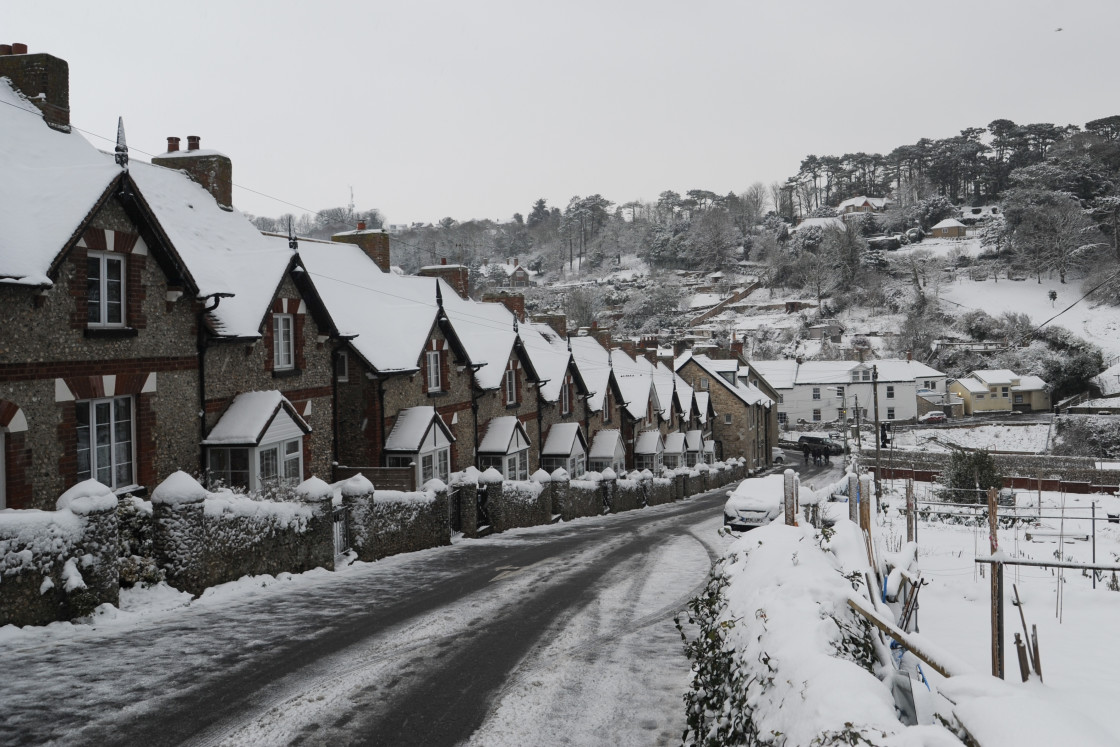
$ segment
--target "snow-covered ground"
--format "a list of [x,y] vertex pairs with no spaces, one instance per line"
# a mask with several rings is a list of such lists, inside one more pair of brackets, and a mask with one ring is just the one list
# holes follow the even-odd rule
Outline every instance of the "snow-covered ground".
[[[962,273],[958,279],[941,287],[940,294],[944,310],[957,315],[973,309],[980,309],[994,316],[1007,312],[1025,313],[1037,324],[1046,321],[1079,299],[1083,293],[1080,279],[1062,284],[1056,279],[1044,278],[1041,284],[1032,278],[1024,281],[998,280],[973,281]],[[1075,334],[1100,347],[1107,358],[1120,355],[1120,307],[1092,305],[1090,301],[1081,301],[1053,321],[1051,324],[1065,327]],[[1057,300],[1052,304],[1048,296],[1050,291],[1057,293]]]
[[917,253],[925,252],[937,257],[947,257],[957,251],[966,256],[974,257],[982,251],[979,237],[971,236],[963,239],[950,239],[928,238],[916,244],[904,245],[897,250],[886,253],[891,257],[899,256],[903,257]]
[[1043,453],[1048,449],[1051,427],[1049,423],[1016,425],[987,425],[933,428],[916,428],[896,431],[893,436],[894,447],[902,449],[916,449],[943,452],[951,451],[953,446],[1002,452]]

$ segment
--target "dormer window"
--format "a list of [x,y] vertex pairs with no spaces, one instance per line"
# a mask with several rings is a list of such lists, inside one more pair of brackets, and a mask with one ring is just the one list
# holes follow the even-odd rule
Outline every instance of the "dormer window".
[[104,327],[118,326],[122,328],[125,324],[125,256],[99,252],[90,252],[87,257],[87,303],[88,315],[87,319],[89,326]]
[[427,392],[437,392],[442,390],[441,371],[441,355],[439,351],[427,351],[426,356]]
[[273,314],[273,345],[274,351],[273,366],[274,370],[294,369],[294,351],[293,316],[289,314]]
[[517,398],[517,375],[512,362],[505,372],[504,381],[505,403],[508,405],[516,405],[518,401]]
[[565,415],[569,414],[571,410],[570,383],[566,376],[560,391],[560,405],[561,413]]

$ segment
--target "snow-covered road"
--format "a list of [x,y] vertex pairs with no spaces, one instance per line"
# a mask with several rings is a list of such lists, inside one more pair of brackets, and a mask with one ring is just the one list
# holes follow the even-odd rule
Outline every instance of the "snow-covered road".
[[88,625],[0,630],[0,653],[7,675],[0,679],[0,739],[3,743],[256,744],[318,743],[449,744],[668,744],[680,742],[688,667],[672,617],[705,580],[712,559],[728,542],[720,536],[722,491],[678,504],[524,530],[328,572],[239,581],[214,590],[185,606],[183,597],[168,594],[170,608],[133,613],[112,611]]

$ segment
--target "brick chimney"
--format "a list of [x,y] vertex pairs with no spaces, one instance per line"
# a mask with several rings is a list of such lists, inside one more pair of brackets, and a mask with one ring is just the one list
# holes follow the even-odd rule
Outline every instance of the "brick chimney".
[[599,328],[597,321],[593,321],[589,332],[590,336],[594,337],[601,346],[605,349],[610,350],[612,342],[611,337],[611,330],[608,328]]
[[564,339],[568,335],[566,314],[560,314],[536,314],[531,317],[531,321],[549,326]]
[[70,132],[68,63],[64,60],[45,53],[29,54],[27,46],[21,43],[0,45],[0,77],[8,77],[16,89],[32,100],[43,113],[45,122],[51,127],[64,132]]
[[211,194],[220,206],[228,208],[232,207],[232,162],[229,157],[216,151],[203,151],[200,146],[200,137],[195,134],[187,137],[188,147],[186,151],[179,150],[180,137],[168,137],[167,152],[151,159],[153,164],[171,169],[184,171]]
[[390,272],[390,238],[389,234],[380,229],[367,229],[364,221],[358,221],[357,230],[336,234],[331,237],[331,241],[358,245],[374,262],[385,273]]
[[504,305],[522,322],[526,321],[525,300],[523,294],[505,293],[488,293],[483,296],[482,301],[492,303],[500,303]]
[[469,268],[460,264],[448,264],[445,256],[439,265],[422,267],[419,271],[419,276],[441,278],[453,288],[462,298],[467,299],[470,291],[469,274]]

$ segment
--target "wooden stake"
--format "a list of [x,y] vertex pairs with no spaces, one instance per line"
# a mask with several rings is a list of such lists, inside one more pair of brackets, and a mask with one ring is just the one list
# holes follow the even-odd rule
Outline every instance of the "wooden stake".
[[1032,623],[1032,638],[1031,636],[1032,645],[1033,659],[1035,670],[1042,682],[1043,678],[1039,651],[1037,631],[1037,626]]
[[859,523],[859,518],[858,507],[860,500],[860,484],[858,476],[853,473],[849,473],[848,478],[848,497],[849,519],[854,523]]
[[[1005,677],[1004,664],[1003,585],[1003,563],[993,563],[993,571],[991,575],[991,624],[992,646],[992,674],[1001,679]],[[991,553],[994,557],[999,552],[998,539],[998,518],[997,514],[998,492],[994,487],[989,489],[988,494],[989,524]]]
[[916,507],[912,480],[908,480],[906,486],[906,503],[907,525],[907,541],[912,542],[916,541]]
[[944,677],[949,677],[954,674],[945,666],[941,664],[931,655],[923,651],[911,638],[907,633],[885,619],[876,611],[867,609],[855,599],[849,598],[848,603],[853,609],[874,625],[881,631],[891,637],[925,664],[929,666]]
[[1014,636],[1018,657],[1022,681],[1026,682],[1029,678],[1030,671],[1027,659],[1027,654],[1026,647],[1019,633],[1015,633]]
[[[1028,633],[1022,604],[1017,589],[1017,584],[1013,584],[1014,600],[1020,614],[1023,631],[1023,639],[1024,641],[1028,640]],[[1033,654],[1032,657],[1032,668],[1037,672],[1038,668],[1036,663],[1033,660]],[[1018,641],[1018,634],[1016,634],[1016,638]]]

